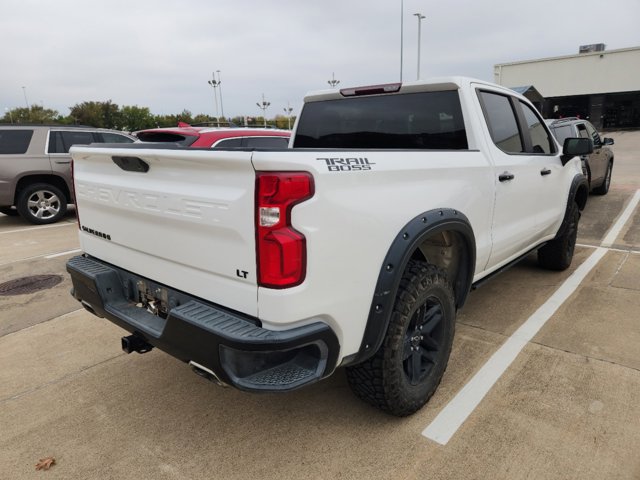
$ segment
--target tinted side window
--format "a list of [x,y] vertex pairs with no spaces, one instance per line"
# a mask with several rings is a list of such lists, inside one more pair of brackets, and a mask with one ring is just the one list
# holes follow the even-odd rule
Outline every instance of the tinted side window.
[[577,124],[576,127],[580,138],[587,138],[587,139],[591,138],[589,134],[585,125],[583,124]]
[[64,145],[62,138],[62,132],[56,131],[51,131],[49,135],[48,153],[65,153]]
[[104,132],[100,132],[99,135],[101,135],[103,143],[132,143],[134,140],[124,135],[113,133]]
[[492,139],[498,148],[507,153],[521,153],[524,151],[523,144],[518,127],[514,110],[513,109],[509,97],[503,95],[487,92],[479,92],[482,102],[483,109]]
[[229,148],[234,148],[241,147],[242,145],[242,139],[241,137],[237,137],[235,138],[231,138],[222,140],[215,144],[213,148],[218,148],[222,149]]
[[561,146],[564,144],[564,140],[567,138],[575,137],[574,133],[570,125],[564,125],[566,126],[551,127],[551,129],[558,141]]
[[600,146],[602,143],[601,139],[598,133],[595,129],[590,123],[585,123],[588,132],[593,140],[594,146]]
[[284,137],[270,136],[272,137],[253,137],[245,138],[246,145],[244,146],[251,148],[283,149],[288,147],[289,139]]
[[465,126],[458,91],[443,91],[353,97],[337,100],[330,100],[305,103],[298,125],[294,146],[307,148],[442,149],[462,150],[468,148]]
[[95,140],[92,132],[78,131],[62,131],[62,137],[65,149],[65,153],[68,153],[69,149],[74,145],[87,145],[93,143]]
[[158,131],[142,131],[137,133],[138,139],[144,142],[157,142],[176,143],[180,145],[188,146],[194,143],[199,137],[199,135],[187,135],[187,136],[175,133]]
[[68,153],[72,145],[87,145],[95,142],[95,140],[92,132],[82,131],[51,131],[50,135],[48,153]]
[[25,154],[28,148],[33,134],[33,130],[15,130],[0,130],[0,154]]
[[522,102],[520,102],[529,132],[533,149],[532,153],[543,153],[548,154],[555,153],[555,149],[553,141],[547,132],[542,121],[529,105]]

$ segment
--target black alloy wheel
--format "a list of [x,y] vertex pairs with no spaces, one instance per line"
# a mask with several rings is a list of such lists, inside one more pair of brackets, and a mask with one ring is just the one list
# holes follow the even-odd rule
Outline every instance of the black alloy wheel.
[[444,335],[442,305],[437,297],[431,296],[414,313],[405,334],[403,354],[403,368],[408,381],[413,386],[417,385],[427,377],[437,362],[439,353],[443,348],[442,343]]
[[454,336],[456,311],[453,289],[444,270],[424,262],[411,260],[401,279],[391,317],[382,345],[372,357],[359,364],[347,367],[347,377],[350,387],[357,396],[366,402],[393,415],[400,416],[411,415],[421,408],[434,393],[442,378],[450,355]]

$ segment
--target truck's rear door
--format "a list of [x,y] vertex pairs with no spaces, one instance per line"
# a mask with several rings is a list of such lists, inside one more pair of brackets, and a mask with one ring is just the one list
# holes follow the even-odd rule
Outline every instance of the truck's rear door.
[[177,147],[163,147],[140,144],[131,146],[102,146],[74,147],[72,151],[81,246],[87,254],[171,287],[250,315],[257,316],[257,297],[254,221],[254,195],[255,175],[249,151],[207,151]]

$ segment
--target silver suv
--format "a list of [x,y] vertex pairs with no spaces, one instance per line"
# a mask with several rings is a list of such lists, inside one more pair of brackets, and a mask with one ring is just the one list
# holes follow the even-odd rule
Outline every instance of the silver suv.
[[71,173],[71,158],[68,153],[71,146],[75,144],[108,143],[134,143],[135,138],[121,132],[111,130],[72,126],[0,125],[0,212],[9,215],[20,215],[26,220],[34,224],[47,224],[56,222],[65,215],[68,203],[74,203]]

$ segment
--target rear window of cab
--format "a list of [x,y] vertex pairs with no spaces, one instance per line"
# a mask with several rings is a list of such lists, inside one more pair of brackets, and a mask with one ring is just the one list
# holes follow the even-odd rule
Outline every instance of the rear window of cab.
[[458,91],[439,91],[401,94],[366,96],[306,103],[300,115],[294,144],[295,148],[334,148],[387,149],[464,150],[468,149],[468,144]]

